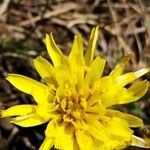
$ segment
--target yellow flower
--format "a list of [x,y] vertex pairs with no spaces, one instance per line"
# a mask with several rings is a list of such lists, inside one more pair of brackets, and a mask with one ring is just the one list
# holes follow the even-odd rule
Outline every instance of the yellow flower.
[[13,116],[10,122],[23,127],[29,127],[39,125],[48,122],[48,125],[45,132],[45,139],[39,150],[48,150],[53,147],[63,150],[103,150],[122,149],[130,145],[148,148],[148,146],[144,140],[134,135],[130,127],[139,127],[143,125],[143,123],[141,119],[131,115],[115,110],[111,109],[111,106],[120,104],[124,104],[136,101],[142,97],[147,91],[149,86],[149,82],[145,80],[135,82],[128,88],[125,86],[150,71],[150,68],[144,68],[135,72],[131,72],[123,74],[124,67],[128,62],[131,57],[131,54],[122,58],[113,70],[108,76],[102,76],[106,61],[103,57],[98,56],[94,58],[95,49],[98,37],[98,26],[92,30],[87,50],[84,56],[84,52],[82,38],[80,34],[76,35],[75,36],[71,51],[68,57],[63,55],[63,54],[57,46],[54,41],[52,34],[46,36],[46,44],[48,52],[53,64],[49,62],[41,56],[37,57],[34,61],[34,66],[42,78],[45,84],[24,76],[16,74],[9,74],[6,79],[17,88],[22,91],[33,96],[36,102],[36,105],[32,104],[33,105],[26,104],[14,106],[1,112],[2,117],[6,117]]

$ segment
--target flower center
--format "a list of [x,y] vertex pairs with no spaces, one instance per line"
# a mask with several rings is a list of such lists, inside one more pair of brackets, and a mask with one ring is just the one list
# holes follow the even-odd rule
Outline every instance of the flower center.
[[95,97],[97,92],[93,92],[93,90],[91,89],[84,89],[84,94],[82,91],[78,91],[76,87],[72,86],[69,86],[67,83],[66,85],[62,87],[58,87],[55,93],[54,102],[56,107],[57,106],[58,106],[55,112],[57,113],[55,114],[59,114],[60,118],[61,121],[73,124],[75,126],[79,127],[79,128],[83,126],[83,124],[90,121],[90,122],[94,119],[98,118],[99,114],[104,114],[104,110],[101,105],[100,100],[97,99],[97,97]]
[[67,83],[63,88],[59,87],[56,92],[56,94],[54,100],[56,105],[59,105],[59,108],[57,110],[58,113],[62,115],[61,116],[65,122],[70,122],[80,120],[82,119],[86,111],[87,106],[87,102],[83,95],[79,94],[75,88],[70,86],[69,87]]
[[84,108],[82,102],[83,104],[82,99],[82,98],[76,94],[74,95],[72,92],[71,95],[64,97],[60,97],[60,99],[59,103],[60,107],[59,108],[63,116],[64,121],[70,122],[71,121],[75,121],[81,119],[81,115],[82,116],[84,112]]

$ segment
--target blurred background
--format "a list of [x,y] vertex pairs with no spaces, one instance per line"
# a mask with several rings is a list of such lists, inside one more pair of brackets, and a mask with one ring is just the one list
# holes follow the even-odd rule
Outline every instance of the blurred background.
[[[133,55],[133,59],[127,67],[125,71],[134,71],[143,67],[150,66],[150,0],[0,0],[0,80],[0,109],[5,109],[18,104],[35,103],[31,96],[25,94],[17,90],[4,79],[8,73],[16,73],[28,76],[40,81],[40,77],[35,70],[32,62],[34,57],[41,55],[49,60],[44,42],[45,34],[48,33],[53,32],[55,40],[58,45],[65,54],[68,54],[71,47],[74,35],[79,32],[83,35],[85,50],[87,45],[91,29],[96,25],[100,25],[100,36],[97,47],[96,55],[103,55],[107,60],[107,65],[105,70],[105,74],[109,73],[116,63],[121,57],[130,53]],[[9,123],[10,118],[3,119],[0,119],[0,150],[37,150],[44,138],[44,131],[47,125],[43,125],[32,128],[22,128]],[[136,135],[150,140],[150,96],[149,91],[141,100],[131,104],[116,107],[122,111],[130,113],[140,117],[144,120],[145,126],[134,131]],[[130,147],[126,150],[141,150],[141,148]],[[143,76],[143,79],[150,80],[150,74]]]

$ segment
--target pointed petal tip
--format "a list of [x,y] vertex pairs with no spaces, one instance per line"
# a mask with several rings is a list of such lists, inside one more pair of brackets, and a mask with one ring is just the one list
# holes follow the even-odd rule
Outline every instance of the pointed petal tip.
[[116,64],[115,68],[111,71],[110,75],[115,77],[121,75],[123,72],[125,67],[128,63],[129,61],[133,56],[134,55],[131,54],[127,55],[120,59],[118,63]]
[[3,118],[8,116],[5,114],[5,110],[1,110],[0,113],[0,118]]
[[96,56],[95,60],[97,57],[100,59],[101,59],[105,60],[105,63],[107,61],[105,57],[101,55],[99,55],[97,56]]
[[25,115],[12,118],[11,119],[10,123],[12,123],[22,127],[32,127],[40,125],[47,122],[49,120],[44,120],[44,118],[35,113],[33,114]]
[[1,110],[0,113],[0,117],[3,118],[8,117],[12,117],[8,114],[7,110]]
[[33,62],[34,64],[38,62],[43,62],[44,58],[40,55],[38,56],[37,57],[33,59]]
[[99,34],[99,26],[97,26],[93,28],[90,35],[88,46],[87,50],[85,54],[85,63],[88,67],[90,65],[93,60],[96,48],[98,38]]
[[94,32],[94,34],[98,36],[99,32],[99,25],[98,25],[92,29],[92,32]]
[[52,31],[49,35],[47,34],[46,33],[46,38],[45,42],[48,53],[55,67],[61,65],[61,64],[65,64],[66,66],[66,61],[64,57],[64,55],[55,42],[54,37],[53,39]]
[[48,33],[44,34],[47,36],[45,37],[50,37],[48,36],[52,33],[50,31],[49,35]]
[[78,34],[75,34],[74,37],[74,43],[77,39],[79,43],[79,40],[81,44],[82,42],[82,36],[79,32]]
[[46,35],[46,41],[50,39],[50,37],[53,41],[53,33],[52,32],[44,34]]
[[121,59],[125,64],[129,62],[129,60],[133,59],[133,55],[132,54],[128,54],[126,55]]
[[147,80],[143,80],[143,81],[148,89],[149,85],[150,87],[150,82]]
[[134,135],[132,135],[132,141],[131,146],[134,146],[148,149],[150,148],[150,143],[148,142],[144,139]]
[[131,53],[128,54],[123,57],[128,57],[133,58],[133,54]]
[[145,67],[147,68],[143,68],[135,72],[134,71],[135,76],[140,77],[150,72],[150,67]]
[[95,33],[95,36],[97,33],[97,37],[98,36],[100,28],[98,24],[94,29],[93,27],[93,29]]
[[45,43],[48,39],[49,41],[49,34],[47,32],[45,35]]
[[100,28],[100,26],[98,25],[93,28],[93,29],[98,31]]
[[10,81],[13,76],[14,76],[19,74],[8,73],[5,79],[8,81]]
[[33,59],[33,63],[34,62],[38,60],[40,60],[41,56],[37,56],[37,57]]

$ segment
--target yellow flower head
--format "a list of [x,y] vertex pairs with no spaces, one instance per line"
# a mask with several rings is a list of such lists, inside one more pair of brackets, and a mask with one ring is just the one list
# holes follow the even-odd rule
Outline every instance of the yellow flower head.
[[30,78],[16,74],[9,74],[6,79],[17,88],[22,91],[33,96],[37,104],[35,105],[31,105],[27,104],[14,106],[1,112],[3,117],[14,116],[11,120],[11,122],[23,127],[29,127],[39,125],[48,122],[48,123],[45,133],[45,139],[39,150],[48,150],[53,147],[63,150],[105,150],[122,149],[130,145],[148,148],[148,146],[144,140],[134,135],[130,127],[139,127],[143,125],[142,120],[134,116],[116,110],[112,110],[110,106],[121,104],[124,104],[136,101],[144,95],[148,89],[149,83],[147,80],[134,82],[129,88],[125,86],[148,72],[150,68],[144,68],[135,72],[131,72],[123,74],[124,67],[128,62],[131,57],[131,54],[122,58],[113,70],[108,76],[102,76],[106,61],[103,57],[98,56],[94,58],[95,49],[98,37],[98,26],[92,30],[87,50],[84,56],[83,42],[80,34],[75,35],[73,44],[69,56],[64,56],[60,49],[57,46],[54,41],[52,34],[46,36],[46,44],[49,55],[52,61],[52,64],[42,57],[40,56],[34,60],[34,66],[42,78],[45,84],[36,81]]

